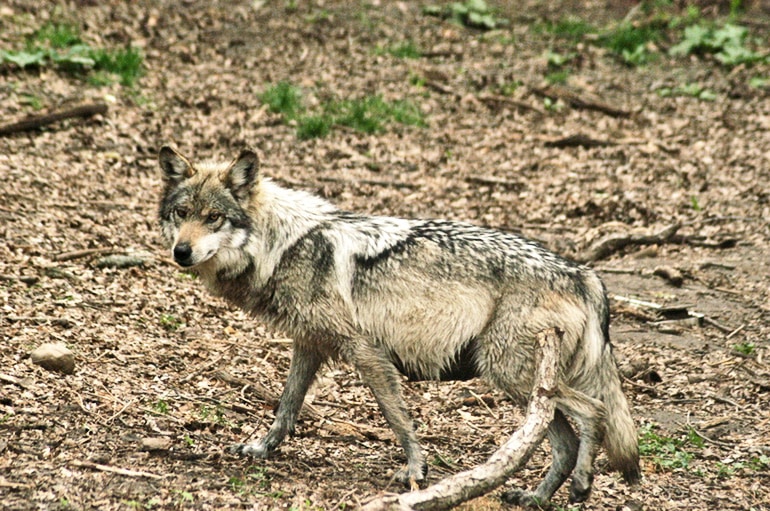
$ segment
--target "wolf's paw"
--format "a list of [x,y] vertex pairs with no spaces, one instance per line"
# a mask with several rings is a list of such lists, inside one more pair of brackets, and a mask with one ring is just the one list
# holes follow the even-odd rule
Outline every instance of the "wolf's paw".
[[408,465],[398,470],[393,477],[398,482],[404,485],[412,491],[418,490],[422,484],[426,481],[426,477],[428,468],[426,463],[420,463],[422,464]]
[[229,447],[229,451],[230,453],[242,456],[250,456],[256,458],[267,458],[271,452],[262,440],[248,444],[234,444]]
[[502,500],[507,503],[516,505],[524,508],[535,509],[550,509],[551,507],[548,502],[539,498],[532,492],[519,489],[515,489],[507,492],[502,495]]
[[591,492],[592,488],[593,476],[582,478],[583,480],[576,475],[574,475],[570,486],[569,497],[569,503],[580,503],[587,500]]

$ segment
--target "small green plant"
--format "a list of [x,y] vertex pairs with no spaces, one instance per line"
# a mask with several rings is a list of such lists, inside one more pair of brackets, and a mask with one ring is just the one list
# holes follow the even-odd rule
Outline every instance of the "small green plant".
[[702,448],[704,444],[703,438],[693,429],[689,427],[682,440],[660,435],[654,431],[655,427],[651,424],[645,424],[640,430],[639,450],[641,455],[650,457],[657,468],[663,471],[671,471],[679,469],[689,469],[694,454],[688,451],[686,447]]
[[187,504],[194,502],[194,495],[188,491],[180,490],[175,490],[177,495],[176,504],[179,508]]
[[123,49],[95,49],[84,43],[76,26],[60,23],[58,24],[47,24],[37,31],[28,39],[24,50],[12,51],[0,51],[0,63],[7,62],[22,68],[51,66],[71,74],[82,74],[89,77],[88,81],[96,86],[115,82],[110,76],[115,75],[121,84],[127,86],[133,85],[143,72],[143,56],[137,48],[130,47]]
[[398,58],[407,59],[419,59],[422,55],[422,53],[418,46],[412,41],[406,41],[396,45],[383,48],[379,48],[375,51],[380,54],[388,54]]
[[[696,83],[685,84],[685,85],[672,88],[665,87],[657,90],[658,95],[662,97],[689,96],[704,101],[715,101],[717,97],[716,93],[709,89],[703,87]],[[693,209],[700,210],[696,208],[694,202]]]
[[626,64],[632,66],[639,66],[647,63],[652,59],[652,55],[648,49],[648,45],[657,41],[662,37],[661,30],[657,27],[646,25],[635,25],[627,22],[623,22],[613,29],[602,35],[599,40],[601,45],[607,48],[620,58]]
[[159,321],[162,327],[168,331],[175,331],[186,325],[185,322],[171,314],[162,314]]
[[508,25],[508,20],[504,18],[499,18],[494,11],[487,4],[484,0],[467,0],[463,3],[459,2],[455,2],[447,6],[439,6],[433,5],[424,7],[423,12],[428,15],[449,19],[460,25],[485,30],[490,30]]
[[746,342],[733,345],[733,349],[737,352],[747,356],[753,355],[756,351],[756,345],[751,342]]
[[714,27],[701,24],[692,25],[685,28],[682,41],[670,48],[669,54],[673,56],[700,55],[710,54],[722,64],[728,67],[733,67],[740,64],[749,64],[760,61],[767,60],[766,57],[745,46],[745,42],[748,34],[748,28],[727,23],[720,27]]
[[283,115],[288,119],[292,119],[303,112],[302,97],[302,93],[299,88],[286,81],[282,81],[274,85],[269,86],[259,97],[262,102],[268,105],[270,111],[274,113],[279,113]]
[[690,199],[692,209],[698,212],[702,209],[700,205],[697,197],[693,195]]
[[311,115],[300,117],[297,121],[297,137],[301,140],[306,140],[314,138],[322,138],[326,136],[330,133],[334,123],[334,119],[328,115],[322,114],[324,115]]
[[161,399],[157,401],[157,402],[153,404],[152,409],[159,414],[166,415],[169,411],[169,407],[167,402]]
[[546,82],[550,84],[566,84],[571,73],[567,70],[558,70],[547,74],[545,77]]
[[61,49],[83,44],[78,29],[75,25],[67,23],[48,23],[35,32],[32,39],[40,43],[48,43],[52,48]]
[[554,22],[545,22],[543,26],[544,31],[554,35],[559,38],[574,41],[581,41],[586,35],[596,33],[597,29],[582,19],[575,17],[566,17]]

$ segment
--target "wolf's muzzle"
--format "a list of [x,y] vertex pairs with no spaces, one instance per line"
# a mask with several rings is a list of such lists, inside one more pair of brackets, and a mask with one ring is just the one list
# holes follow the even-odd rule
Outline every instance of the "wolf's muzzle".
[[182,243],[175,246],[173,250],[173,254],[175,262],[182,266],[192,266],[193,263],[191,259],[192,254],[192,250],[191,246],[187,243]]

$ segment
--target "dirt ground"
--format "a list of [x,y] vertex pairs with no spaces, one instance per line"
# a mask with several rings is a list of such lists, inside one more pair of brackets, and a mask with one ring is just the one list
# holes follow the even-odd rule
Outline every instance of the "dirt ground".
[[[0,117],[5,124],[35,113],[30,97],[52,112],[83,103],[107,102],[108,113],[0,138],[0,505],[4,509],[350,509],[385,491],[401,491],[389,478],[404,459],[368,391],[346,365],[327,368],[312,389],[296,434],[268,461],[243,460],[225,452],[228,444],[258,437],[266,430],[291,357],[291,340],[206,294],[199,282],[178,270],[161,244],[155,214],[161,185],[155,155],[167,142],[198,158],[232,158],[241,147],[253,146],[261,156],[263,172],[283,184],[317,192],[346,209],[375,214],[458,219],[522,233],[569,257],[582,259],[607,235],[629,242],[593,262],[613,297],[612,337],[643,446],[644,481],[629,489],[599,456],[593,496],[579,509],[770,509],[770,320],[770,89],[747,84],[752,76],[770,77],[769,64],[724,68],[709,58],[660,58],[645,66],[627,67],[598,45],[580,42],[566,89],[631,114],[615,117],[554,92],[544,98],[548,50],[566,52],[564,41],[536,27],[574,13],[600,26],[628,15],[632,2],[520,2],[498,5],[511,26],[485,33],[425,15],[419,2],[101,1],[58,3],[12,0],[0,6],[0,48],[15,48],[47,21],[75,20],[89,45],[142,47],[147,71],[135,87],[97,86],[58,69],[0,67]],[[522,412],[480,380],[465,383],[410,383],[403,388],[430,463],[430,482],[482,463],[518,426]],[[285,80],[302,88],[309,107],[325,98],[356,98],[372,94],[417,104],[428,126],[392,125],[372,136],[339,126],[323,139],[299,140],[292,125],[266,109],[259,97],[269,84]],[[30,351],[49,342],[62,342],[76,354],[74,374],[52,373],[30,362]],[[505,487],[535,487],[549,465],[543,447]],[[768,47],[769,18],[759,5],[740,19]],[[697,82],[716,94],[713,102],[658,91]],[[468,504],[465,509],[508,509],[499,490]],[[386,50],[410,40],[423,52],[419,58],[401,58]],[[558,141],[577,134],[605,144],[560,147]],[[138,266],[115,267],[114,255],[133,257]],[[568,506],[564,488],[555,495],[556,505]],[[653,238],[673,225],[675,234]]]

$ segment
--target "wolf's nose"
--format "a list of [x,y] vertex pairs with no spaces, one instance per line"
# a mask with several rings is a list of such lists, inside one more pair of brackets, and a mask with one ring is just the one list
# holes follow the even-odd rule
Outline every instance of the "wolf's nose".
[[183,266],[190,266],[190,258],[192,254],[192,249],[190,245],[186,243],[182,243],[175,246],[173,250],[173,255],[176,262]]

